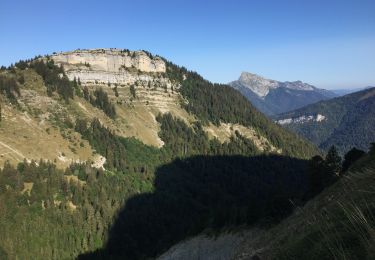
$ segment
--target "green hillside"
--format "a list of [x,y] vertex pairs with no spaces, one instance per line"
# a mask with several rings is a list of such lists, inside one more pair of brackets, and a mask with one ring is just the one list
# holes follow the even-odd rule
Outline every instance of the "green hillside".
[[[130,259],[141,259],[155,256],[179,240],[208,228],[216,230],[228,225],[252,224],[263,217],[274,221],[290,213],[288,201],[291,197],[302,200],[308,185],[306,175],[307,159],[319,152],[314,145],[278,126],[261,114],[241,95],[230,87],[210,83],[197,74],[167,62],[167,72],[159,74],[144,73],[158,80],[127,86],[82,85],[79,78],[70,81],[63,66],[57,66],[50,58],[38,58],[19,62],[14,66],[0,70],[1,104],[1,147],[4,151],[1,158],[6,161],[0,172],[0,253],[2,259],[72,259],[90,252],[101,252],[114,241],[113,231],[120,222],[125,225],[126,241],[133,241],[119,254]],[[159,98],[175,98],[179,103],[164,103],[176,108],[170,112],[158,113],[154,120],[161,146],[147,145],[138,132],[154,123],[152,119],[139,121],[133,115],[145,116],[144,110],[156,113],[150,101],[141,99],[146,91]],[[207,128],[223,129],[223,123],[230,128],[247,129],[252,135],[229,128],[230,138],[223,140],[208,135]],[[174,89],[160,83],[160,78],[179,88]],[[135,124],[138,135],[127,134]],[[126,72],[138,75],[142,73],[133,69]],[[130,214],[123,223],[122,214]],[[129,207],[135,207],[129,212],[122,212]]]
[[[284,124],[285,127],[313,142],[322,149],[326,150],[332,145],[336,145],[340,152],[343,153],[354,146],[360,149],[366,150],[369,143],[375,141],[375,121],[374,117],[375,109],[375,89],[373,88],[329,100],[316,103],[294,111],[275,116],[275,120],[293,119],[293,123]],[[324,120],[321,121],[311,120],[307,122],[298,122],[296,119],[309,116],[315,116],[320,115],[324,116]]]

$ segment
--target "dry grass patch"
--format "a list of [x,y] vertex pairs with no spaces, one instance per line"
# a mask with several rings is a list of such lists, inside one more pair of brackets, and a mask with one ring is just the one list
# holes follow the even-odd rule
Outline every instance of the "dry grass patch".
[[212,124],[204,127],[205,131],[206,131],[210,138],[216,138],[222,143],[229,141],[230,137],[237,131],[243,136],[253,141],[256,147],[261,151],[267,151],[282,154],[282,150],[277,148],[270,143],[268,139],[256,132],[255,129],[238,124],[225,123],[221,123],[219,127]]
[[21,194],[23,194],[27,193],[28,197],[29,195],[30,197],[31,193],[34,183],[32,182],[24,182],[24,187],[22,191],[21,190]]

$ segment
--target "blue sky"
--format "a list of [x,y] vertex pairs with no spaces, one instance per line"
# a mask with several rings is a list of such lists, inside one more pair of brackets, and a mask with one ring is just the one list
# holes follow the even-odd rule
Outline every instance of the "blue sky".
[[20,59],[30,58],[36,55],[81,48],[102,48],[110,47],[125,48],[133,50],[144,49],[165,57],[175,63],[196,71],[211,81],[224,83],[237,79],[242,71],[249,71],[273,79],[285,81],[301,80],[323,88],[345,88],[375,85],[375,1],[359,0],[325,0],[274,1],[266,0],[230,0],[226,1],[216,0],[185,1],[181,0],[94,1],[16,0],[0,0],[0,65],[8,65]]

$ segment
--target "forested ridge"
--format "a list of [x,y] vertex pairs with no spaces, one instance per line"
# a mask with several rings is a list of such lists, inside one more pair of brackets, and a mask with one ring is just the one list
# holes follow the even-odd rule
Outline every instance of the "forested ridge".
[[126,199],[140,192],[146,192],[152,190],[148,174],[112,174],[92,168],[88,165],[73,165],[64,171],[56,169],[52,163],[39,162],[21,163],[15,168],[7,163],[0,172],[0,230],[1,236],[0,243],[3,253],[0,257],[2,259],[73,259],[80,253],[102,247],[107,237],[107,233],[118,211]]
[[[229,87],[210,83],[197,74],[167,62],[167,78],[181,84],[182,106],[197,119],[190,124],[168,113],[161,114],[156,118],[160,126],[159,136],[165,144],[162,148],[151,147],[134,138],[119,137],[115,132],[101,124],[99,119],[89,120],[77,113],[74,122],[63,123],[67,131],[78,133],[92,148],[94,152],[107,158],[103,169],[92,168],[92,162],[74,163],[65,170],[57,169],[53,162],[40,161],[36,162],[25,161],[15,165],[5,164],[0,173],[0,196],[1,222],[0,257],[12,259],[71,259],[79,256],[104,258],[111,256],[132,259],[143,259],[156,256],[180,240],[208,229],[218,232],[227,226],[252,225],[261,221],[265,225],[273,225],[294,210],[290,200],[297,205],[302,204],[317,191],[311,189],[307,159],[319,152],[314,146],[277,126],[253,108],[251,104],[237,92]],[[75,96],[81,96],[108,115],[108,120],[116,120],[116,109],[102,89],[97,89],[91,93],[81,85],[79,79],[69,81],[62,67],[56,66],[50,59],[43,60],[39,58],[21,62],[2,70],[1,75],[18,81],[3,88],[4,98],[17,100],[23,80],[17,78],[23,70],[34,70],[42,77],[46,93],[65,104],[73,103]],[[224,144],[215,138],[209,138],[203,127],[210,123],[218,125],[222,122],[240,124],[253,128],[278,148],[282,149],[282,154],[276,155],[270,150],[260,151],[253,141],[236,132]],[[330,182],[318,183],[322,188]],[[126,244],[119,243],[118,238]],[[89,251],[93,254],[85,256]]]
[[[341,172],[341,159],[334,148],[326,158],[314,158],[309,162],[284,156],[268,155],[260,155],[247,157],[229,154],[220,156],[210,155],[185,156],[181,154],[180,159],[175,159],[173,147],[168,142],[163,150],[149,147],[134,139],[117,137],[97,121],[91,123],[78,121],[75,128],[80,131],[98,151],[109,150],[113,152],[105,166],[109,171],[94,169],[88,164],[74,164],[64,171],[56,169],[53,164],[46,162],[23,162],[15,168],[7,163],[0,173],[0,199],[3,211],[0,227],[3,235],[0,246],[9,258],[35,256],[34,258],[72,258],[87,251],[96,251],[86,257],[103,259],[110,256],[131,259],[142,259],[158,255],[183,238],[199,233],[206,229],[219,230],[225,226],[248,225],[261,222],[266,225],[271,225],[289,214],[296,205],[302,205],[305,201],[336,181],[338,172]],[[357,155],[346,157],[346,169],[357,159]],[[188,142],[197,143],[193,139],[197,137],[193,136]],[[15,226],[23,227],[14,233]],[[123,162],[117,161],[124,158]]]
[[340,97],[316,103],[297,110],[279,115],[274,117],[275,119],[296,118],[303,116],[315,116],[319,114],[326,118],[322,121],[318,122],[314,121],[302,123],[294,123],[285,125],[285,127],[313,142],[323,150],[327,150],[330,146],[334,144],[342,154],[353,146],[363,149],[367,149],[368,143],[374,141],[375,131],[374,112],[375,114],[375,102],[374,87]]
[[[283,154],[303,158],[308,158],[317,153],[317,149],[308,142],[276,125],[258,111],[237,91],[226,85],[213,84],[202,78],[199,74],[187,70],[186,68],[180,67],[166,60],[167,70],[165,74],[172,82],[180,84],[179,92],[185,100],[181,102],[182,107],[197,118],[197,124],[206,125],[210,122],[218,126],[221,122],[226,123],[240,124],[244,126],[253,128],[259,134],[267,139],[274,146],[281,150]],[[48,95],[52,95],[55,91],[66,103],[76,95],[83,97],[94,106],[102,110],[108,116],[114,120],[116,116],[116,110],[115,105],[110,100],[107,93],[100,87],[91,92],[87,88],[82,86],[79,79],[69,80],[66,75],[62,66],[55,65],[53,60],[48,57],[42,59],[39,55],[33,59],[18,62],[6,69],[8,73],[15,74],[15,70],[33,69],[42,77],[45,84]],[[19,93],[18,85],[14,85],[14,91],[8,92],[15,99],[14,93]]]
[[255,109],[249,101],[237,91],[226,85],[214,84],[204,79],[195,72],[191,72],[182,67],[180,67],[168,62],[167,75],[172,79],[178,81],[181,85],[180,92],[187,102],[182,102],[183,107],[189,112],[193,114],[204,124],[210,122],[217,125],[221,122],[226,123],[238,123],[245,126],[252,127],[258,132],[269,140],[274,146],[282,149],[283,154],[298,157],[307,158],[318,152],[309,142],[274,124],[271,120]]

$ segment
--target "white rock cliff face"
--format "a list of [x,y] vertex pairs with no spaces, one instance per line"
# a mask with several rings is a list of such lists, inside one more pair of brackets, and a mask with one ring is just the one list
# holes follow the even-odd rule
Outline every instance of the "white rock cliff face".
[[304,83],[300,81],[290,82],[281,82],[264,78],[258,75],[247,72],[242,72],[240,78],[236,81],[228,83],[233,86],[240,85],[250,89],[257,95],[262,98],[266,96],[270,90],[282,87],[295,90],[312,91],[314,90],[314,87],[308,84]]
[[266,96],[269,92],[270,89],[273,89],[278,87],[278,82],[273,80],[269,80],[259,76],[258,75],[246,72],[242,72],[240,77],[238,81],[243,85],[249,88],[255,93],[259,96],[262,97]]
[[309,122],[321,122],[326,120],[326,118],[324,115],[318,114],[316,115],[302,116],[295,118],[288,118],[282,119],[275,121],[277,123],[281,125],[296,124],[303,124]]
[[[67,75],[70,79],[79,78],[82,84],[90,84],[94,83],[105,84],[109,83],[122,85],[123,84],[132,84],[138,80],[145,80],[147,81],[153,77],[148,77],[144,73],[161,73],[166,71],[166,64],[160,57],[152,57],[142,51],[131,51],[116,49],[94,49],[92,50],[77,50],[69,52],[64,52],[52,55],[51,57],[57,65],[63,65]],[[136,72],[136,71],[145,72],[138,77],[137,73],[130,73],[131,70]]]

